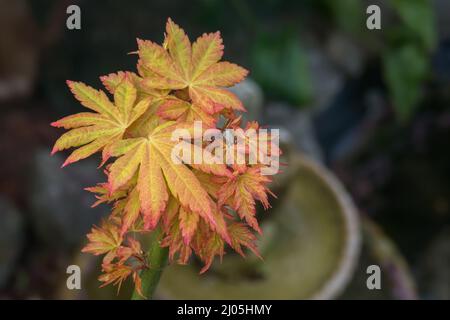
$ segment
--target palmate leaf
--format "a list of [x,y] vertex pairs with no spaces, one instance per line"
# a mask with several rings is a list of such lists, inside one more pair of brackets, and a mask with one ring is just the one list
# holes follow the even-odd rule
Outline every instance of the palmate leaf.
[[125,207],[123,209],[123,216],[121,228],[121,235],[123,236],[129,229],[137,220],[139,216],[140,212],[140,208],[139,195],[138,191],[135,187],[130,193],[126,201]]
[[[145,86],[141,77],[132,72],[125,72],[119,71],[119,72],[100,77],[101,81],[111,94],[114,94],[115,90],[125,77],[128,77],[133,83],[137,89],[137,99],[140,100],[148,98],[151,100],[150,104],[145,113],[140,116],[135,122],[131,124],[127,131],[129,137],[135,137],[146,136],[152,130],[166,119],[172,119],[174,118],[161,117],[156,113],[161,107],[161,105],[172,98],[169,94],[169,90],[162,90],[152,89]],[[146,72],[141,71],[142,75],[147,76]]]
[[149,41],[138,40],[138,52],[140,59],[139,64],[152,72],[148,77],[144,78],[143,82],[147,87],[157,89],[181,90],[186,89],[192,102],[208,114],[213,114],[224,108],[228,108],[241,111],[245,110],[238,98],[232,93],[219,87],[229,87],[243,80],[246,76],[248,71],[234,64],[227,62],[219,62],[223,54],[222,40],[219,33],[205,34],[196,40],[192,47],[188,38],[182,29],[169,19],[166,26],[166,37],[163,47]]
[[100,183],[93,187],[88,187],[84,189],[97,195],[96,196],[97,201],[90,207],[95,207],[103,203],[110,203],[118,200],[125,197],[127,194],[125,189],[120,189],[113,193],[110,193],[108,187],[107,183]]
[[85,112],[69,116],[52,123],[52,126],[65,128],[71,130],[61,136],[55,143],[52,153],[73,147],[80,147],[68,157],[63,166],[85,158],[97,152],[107,145],[122,138],[127,128],[143,114],[147,109],[151,101],[149,97],[137,102],[136,100],[137,92],[136,88],[128,77],[124,77],[123,81],[118,85],[114,93],[114,105],[103,91],[94,89],[80,82],[67,81],[68,85],[77,100],[79,100],[83,106],[96,112]]
[[[210,198],[192,171],[184,163],[177,164],[172,159],[172,152],[177,142],[172,140],[172,131],[177,128],[177,124],[173,122],[167,122],[155,128],[147,137],[122,140],[112,144],[108,149],[108,154],[115,157],[120,157],[110,166],[109,182],[111,193],[125,184],[138,172],[137,188],[146,228],[154,229],[167,205],[169,193],[179,201],[181,205],[202,217],[214,227],[216,223],[210,205]],[[224,164],[215,164],[215,174],[229,175],[229,172]],[[209,170],[207,166],[199,166],[199,169]]]
[[109,284],[118,285],[118,290],[120,290],[121,285],[123,281],[133,273],[133,270],[131,266],[125,265],[121,264],[123,265],[114,265],[109,268],[110,269],[105,269],[103,270],[105,273],[99,276],[99,281],[103,282],[103,284],[99,287],[103,287]]
[[136,87],[137,91],[137,100],[139,101],[146,97],[150,97],[154,100],[160,99],[164,99],[168,95],[169,91],[167,90],[158,90],[149,88],[143,85],[143,78],[135,73],[127,71],[128,72],[119,71],[119,72],[106,75],[100,77],[101,82],[110,93],[114,94],[117,87],[126,79],[132,82],[132,84]]
[[185,245],[189,245],[194,234],[197,228],[200,216],[188,210],[181,208],[179,212],[179,220],[181,232],[183,239]]
[[259,200],[265,209],[270,207],[267,194],[272,192],[265,186],[271,181],[267,176],[261,175],[259,167],[246,167],[243,172],[235,172],[235,176],[224,183],[218,191],[218,196],[219,204],[227,204],[237,212],[241,218],[247,222],[247,224],[260,233],[262,233],[255,216],[256,210],[255,205],[255,199]]
[[175,97],[172,97],[165,99],[158,109],[157,113],[161,118],[169,120],[178,120],[179,122],[183,122],[192,123],[196,121],[201,121],[203,125],[207,128],[215,128],[217,120],[216,118],[207,113],[201,108],[195,104],[193,104]]
[[121,245],[122,239],[118,229],[115,225],[107,223],[103,223],[101,228],[97,227],[93,227],[90,234],[87,235],[90,241],[82,250],[82,252],[88,252],[97,255],[104,254],[117,249]]
[[211,233],[209,237],[201,240],[204,242],[199,247],[197,253],[205,264],[201,270],[200,269],[200,274],[206,272],[210,267],[215,257],[215,256],[219,256],[221,260],[225,252],[224,249],[224,244],[223,240],[220,236],[215,233]]
[[242,246],[246,247],[252,251],[255,255],[261,258],[258,250],[256,246],[256,238],[254,234],[247,228],[245,224],[241,223],[232,223],[228,228],[229,233],[231,241],[231,247],[242,256],[246,256],[245,255],[242,249]]

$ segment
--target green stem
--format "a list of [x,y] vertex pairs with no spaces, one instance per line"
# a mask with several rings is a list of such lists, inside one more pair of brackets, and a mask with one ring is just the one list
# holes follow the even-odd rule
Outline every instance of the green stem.
[[[153,232],[151,236],[149,248],[147,255],[148,262],[149,264],[149,268],[141,271],[140,276],[142,284],[142,292],[146,299],[152,299],[153,294],[159,282],[161,276],[164,269],[167,264],[168,252],[168,248],[160,248],[160,243],[162,232],[159,228]],[[141,296],[134,290],[132,297],[132,300],[142,300],[145,299]]]

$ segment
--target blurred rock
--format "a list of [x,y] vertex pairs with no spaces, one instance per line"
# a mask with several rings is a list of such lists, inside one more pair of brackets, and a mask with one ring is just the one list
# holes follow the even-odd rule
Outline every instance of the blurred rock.
[[359,82],[351,81],[339,93],[328,107],[321,110],[314,115],[314,125],[317,131],[317,136],[321,146],[327,159],[330,159],[336,153],[335,148],[340,144],[344,137],[360,125],[365,113],[362,103],[362,87]]
[[63,169],[60,168],[64,158],[60,155],[50,156],[48,150],[39,150],[34,156],[31,174],[30,202],[32,225],[39,239],[51,247],[66,248],[75,246],[80,243],[93,224],[97,223],[101,217],[108,213],[108,207],[104,205],[96,208],[90,208],[94,200],[94,195],[84,190],[85,187],[92,186],[99,182],[103,182],[105,178],[97,168],[98,163],[94,160],[85,160],[71,165]]
[[447,0],[434,0],[434,8],[436,13],[437,27],[438,32],[440,40],[441,39],[449,39],[450,37],[450,14],[449,16],[450,8],[450,2]]
[[228,89],[237,95],[242,102],[244,106],[248,110],[243,115],[244,125],[248,120],[261,121],[263,103],[264,99],[263,92],[262,90],[256,82],[250,78],[248,78],[243,81]]
[[385,98],[380,90],[374,89],[369,89],[364,94],[361,100],[361,104],[364,108],[365,112],[359,120],[359,123],[355,123],[353,126],[349,126],[348,130],[342,133],[342,136],[337,140],[335,144],[329,151],[329,159],[333,161],[342,161],[356,154],[365,147],[372,137],[376,129],[377,124],[381,119],[384,113],[386,102]]
[[429,247],[429,249],[422,258],[418,269],[419,286],[422,298],[429,299],[450,300],[450,229],[448,226],[436,237]]
[[348,74],[353,77],[358,76],[361,74],[364,63],[364,58],[363,53],[361,48],[349,38],[339,33],[333,33],[328,40],[327,47],[328,54],[333,62],[341,69]]
[[317,140],[315,130],[312,123],[310,111],[301,111],[283,103],[271,103],[266,106],[264,123],[269,125],[274,128],[280,128],[280,142],[294,145],[299,150],[307,154],[319,162],[323,161],[322,151]]
[[388,107],[380,73],[373,69],[367,69],[360,77],[348,79],[342,89],[335,96],[325,108],[318,110],[314,110],[314,115],[313,120],[319,142],[324,151],[325,158],[331,162],[345,158],[357,151],[359,147],[363,145],[367,138],[374,133],[374,127],[381,117],[387,113]]
[[1,219],[0,228],[0,289],[5,285],[14,268],[22,248],[24,239],[22,215],[9,201],[2,197],[0,197],[0,215]]
[[315,109],[322,109],[327,107],[344,85],[344,75],[336,68],[331,60],[324,52],[322,48],[310,46],[310,47],[305,48],[307,57],[309,64],[309,69],[311,76],[313,91],[313,102],[311,107]]
[[434,73],[439,86],[442,87],[442,91],[448,91],[448,87],[450,84],[450,39],[441,42],[434,55],[432,60],[433,70]]

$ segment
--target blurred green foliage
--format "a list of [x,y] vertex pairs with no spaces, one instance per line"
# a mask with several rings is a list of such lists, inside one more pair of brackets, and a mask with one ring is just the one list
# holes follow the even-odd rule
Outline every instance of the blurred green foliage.
[[[368,33],[365,29],[365,9],[361,0],[344,0],[340,1],[322,0],[323,7],[331,16],[338,28],[357,37],[365,36],[369,41],[375,40],[377,36],[381,36],[383,47],[380,53],[381,57],[384,77],[394,109],[400,122],[405,123],[411,118],[419,105],[422,97],[422,88],[428,76],[430,66],[429,61],[429,55],[436,45],[437,35],[431,0],[397,0],[385,1],[387,7],[383,7],[381,14],[382,26],[381,32],[372,31]],[[386,27],[385,22],[386,8],[392,9],[398,20]]]
[[[399,122],[406,123],[414,114],[421,102],[423,87],[428,77],[430,68],[430,54],[435,47],[437,40],[437,33],[431,0],[397,0],[385,1],[381,11],[382,28],[380,32],[367,30],[365,24],[367,16],[365,8],[367,3],[361,0],[322,0],[316,1],[306,0],[303,7],[297,9],[308,10],[322,18],[329,19],[338,30],[358,39],[375,48],[375,53],[381,60],[382,72],[391,101]],[[270,10],[283,10],[283,2],[261,2],[257,10],[250,6],[251,2],[242,1],[236,7],[241,13],[241,17],[253,24],[256,36],[252,42],[251,59],[252,75],[269,96],[279,98],[298,106],[303,106],[314,99],[308,58],[301,44],[300,36],[294,30],[304,27],[304,21],[295,22],[293,27],[275,31],[263,29],[263,18],[257,14],[265,11],[263,7],[270,7]],[[388,14],[387,10],[394,12],[394,21],[387,21]]]
[[428,0],[393,0],[389,2],[396,11],[403,22],[402,28],[406,31],[408,40],[418,42],[425,50],[431,50],[434,48],[437,38],[437,34],[435,26],[435,18],[433,14],[432,1]]
[[364,12],[365,14],[365,9],[361,0],[319,0],[320,4],[323,8],[331,17],[338,28],[348,33],[353,34],[360,34],[364,31],[363,26],[365,26],[365,20]]
[[400,121],[405,122],[411,117],[417,106],[422,94],[421,87],[428,70],[428,62],[426,56],[415,45],[403,45],[405,46],[386,50],[383,56],[383,64],[385,80],[390,91],[391,98],[394,104],[395,110]]
[[301,46],[298,38],[295,34],[287,32],[280,34],[267,34],[259,36],[252,50],[252,75],[259,83],[265,91],[276,97],[281,98],[297,106],[301,106],[310,101],[312,97],[312,86],[309,73],[307,56]]
[[423,86],[428,76],[430,65],[429,56],[436,43],[436,38],[435,21],[432,9],[432,4],[430,0],[392,0],[390,3],[400,19],[401,23],[393,26],[387,30],[387,46],[382,55],[384,75],[398,119],[403,123],[407,122],[413,115],[421,100]]

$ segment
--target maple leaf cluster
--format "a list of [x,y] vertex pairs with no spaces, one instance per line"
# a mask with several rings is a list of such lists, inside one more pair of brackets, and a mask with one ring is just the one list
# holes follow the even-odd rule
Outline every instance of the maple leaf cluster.
[[[191,126],[194,121],[202,121],[203,126],[221,130],[239,128],[241,123],[239,113],[246,110],[240,100],[232,93],[225,89],[243,80],[249,72],[236,64],[221,61],[224,46],[219,32],[204,34],[192,44],[183,30],[169,18],[162,46],[147,40],[137,40],[138,50],[134,53],[138,55],[137,72],[119,72],[99,77],[112,99],[102,90],[97,90],[80,82],[67,81],[68,86],[78,101],[90,111],[65,117],[51,124],[69,130],[56,141],[52,153],[76,147],[62,166],[78,161],[98,152],[102,154],[102,165],[108,178],[106,182],[87,189],[95,194],[98,200],[95,204],[112,203],[112,215],[98,227],[94,227],[88,237],[89,243],[82,251],[104,256],[102,267],[104,273],[98,279],[106,284],[119,284],[131,275],[139,291],[140,286],[139,271],[150,266],[134,234],[162,229],[161,247],[168,247],[170,260],[185,265],[193,252],[204,264],[201,274],[208,269],[216,256],[223,257],[226,244],[244,257],[244,246],[258,255],[255,232],[261,233],[255,214],[256,201],[260,201],[265,208],[269,208],[267,183],[271,180],[260,173],[263,163],[234,165],[218,164],[175,164],[170,157],[176,142],[171,140],[171,133],[178,128]],[[256,122],[250,122],[247,127],[260,128]],[[225,119],[219,128],[219,118]]]

